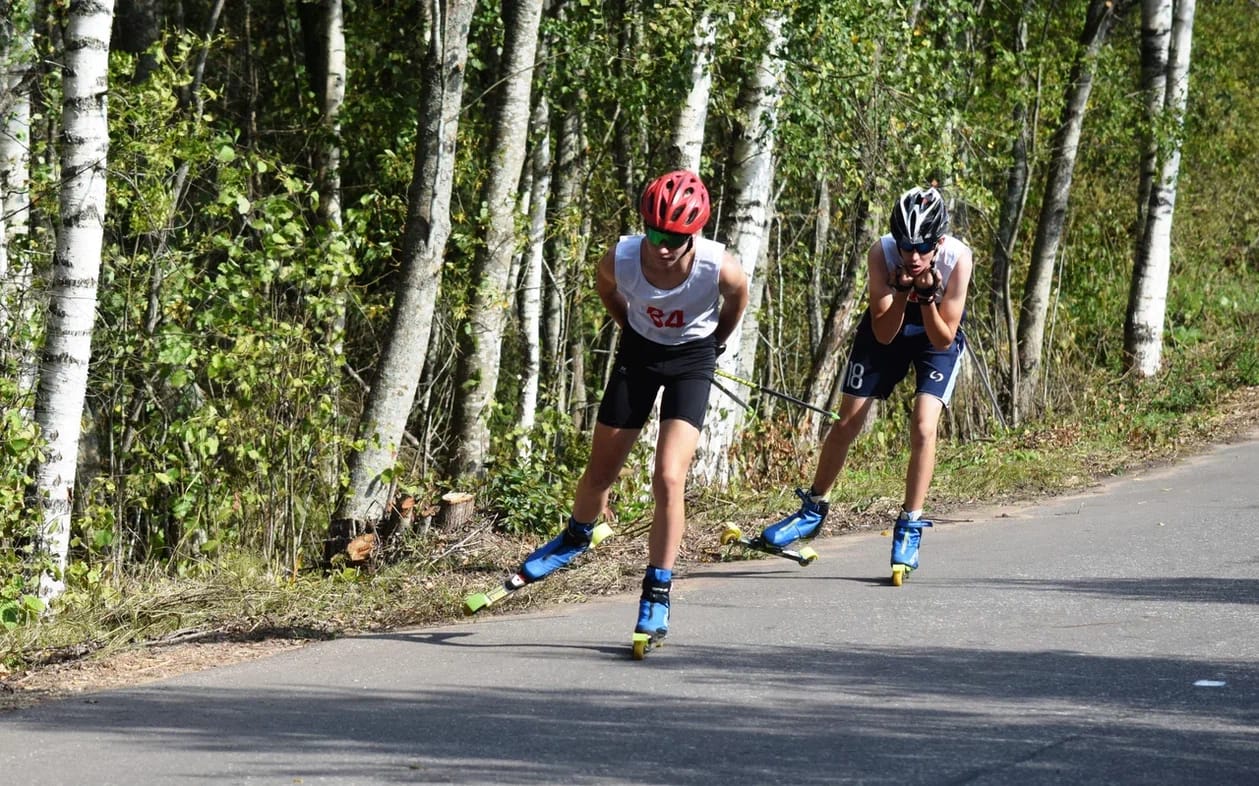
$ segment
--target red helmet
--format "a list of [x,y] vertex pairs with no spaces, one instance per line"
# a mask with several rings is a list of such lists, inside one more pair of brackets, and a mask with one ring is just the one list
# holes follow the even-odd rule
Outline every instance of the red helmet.
[[708,191],[697,174],[687,170],[677,170],[658,177],[643,192],[639,205],[640,213],[647,226],[663,231],[684,234],[697,234],[708,221],[711,211]]

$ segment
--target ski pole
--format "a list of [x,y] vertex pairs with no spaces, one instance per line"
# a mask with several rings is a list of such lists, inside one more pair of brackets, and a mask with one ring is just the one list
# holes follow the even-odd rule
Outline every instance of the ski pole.
[[718,375],[751,388],[758,390],[763,393],[779,398],[807,409],[828,416],[831,420],[836,421],[840,419],[838,414],[822,408],[817,407],[791,395],[779,392],[729,373],[718,367],[714,372]]
[[747,402],[733,393],[730,389],[718,382],[714,379],[712,384],[716,387],[730,398],[749,412],[754,417],[756,416],[755,409]]

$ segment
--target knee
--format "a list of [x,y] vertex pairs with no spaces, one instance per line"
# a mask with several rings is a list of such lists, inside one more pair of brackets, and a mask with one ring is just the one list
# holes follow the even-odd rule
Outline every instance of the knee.
[[860,434],[864,424],[864,417],[857,415],[851,415],[841,419],[833,425],[827,436],[827,442],[844,446],[851,445]]
[[579,483],[586,491],[598,493],[607,493],[618,478],[618,474],[610,472],[605,468],[597,468],[593,466],[587,466]]
[[653,476],[652,482],[653,494],[657,500],[671,499],[682,496],[685,490],[686,474],[685,470],[680,471],[658,467]]
[[935,424],[929,424],[917,419],[912,422],[910,430],[910,438],[911,448],[920,450],[924,448],[934,447],[937,436],[937,430]]

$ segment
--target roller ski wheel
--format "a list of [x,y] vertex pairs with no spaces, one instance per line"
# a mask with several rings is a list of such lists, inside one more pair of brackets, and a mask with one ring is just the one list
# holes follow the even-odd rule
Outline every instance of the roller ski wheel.
[[632,639],[632,660],[644,660],[653,648],[658,648],[663,646],[664,639],[648,633],[634,633]]
[[898,565],[892,565],[891,582],[892,586],[899,587],[908,579],[913,569],[906,565]]
[[[463,612],[465,616],[472,616],[502,600],[532,582],[522,570],[511,575],[500,585],[488,591],[473,593],[465,598],[463,606]],[[593,548],[615,533],[608,523],[602,523],[592,528],[589,548]]]
[[591,539],[590,548],[595,548],[604,540],[614,534],[614,532],[610,525],[606,523],[601,523],[594,527],[591,533]]
[[793,561],[803,567],[809,565],[818,559],[818,555],[812,547],[806,545],[798,550],[776,548],[759,538],[753,539],[746,538],[738,526],[732,524],[726,526],[720,537],[720,543],[724,546],[731,547],[736,544],[749,550],[785,558]]
[[516,573],[511,576],[500,585],[488,591],[475,593],[466,597],[464,601],[463,611],[465,616],[471,616],[505,598],[529,583],[523,575]]

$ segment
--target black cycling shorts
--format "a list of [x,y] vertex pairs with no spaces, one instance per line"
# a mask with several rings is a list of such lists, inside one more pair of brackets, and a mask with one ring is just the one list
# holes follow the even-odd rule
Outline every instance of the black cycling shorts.
[[605,425],[618,428],[642,428],[649,417],[658,392],[662,389],[660,420],[682,419],[699,428],[703,427],[716,361],[716,340],[711,336],[676,346],[663,345],[651,341],[626,328],[623,332],[614,368],[599,407],[598,421]]

